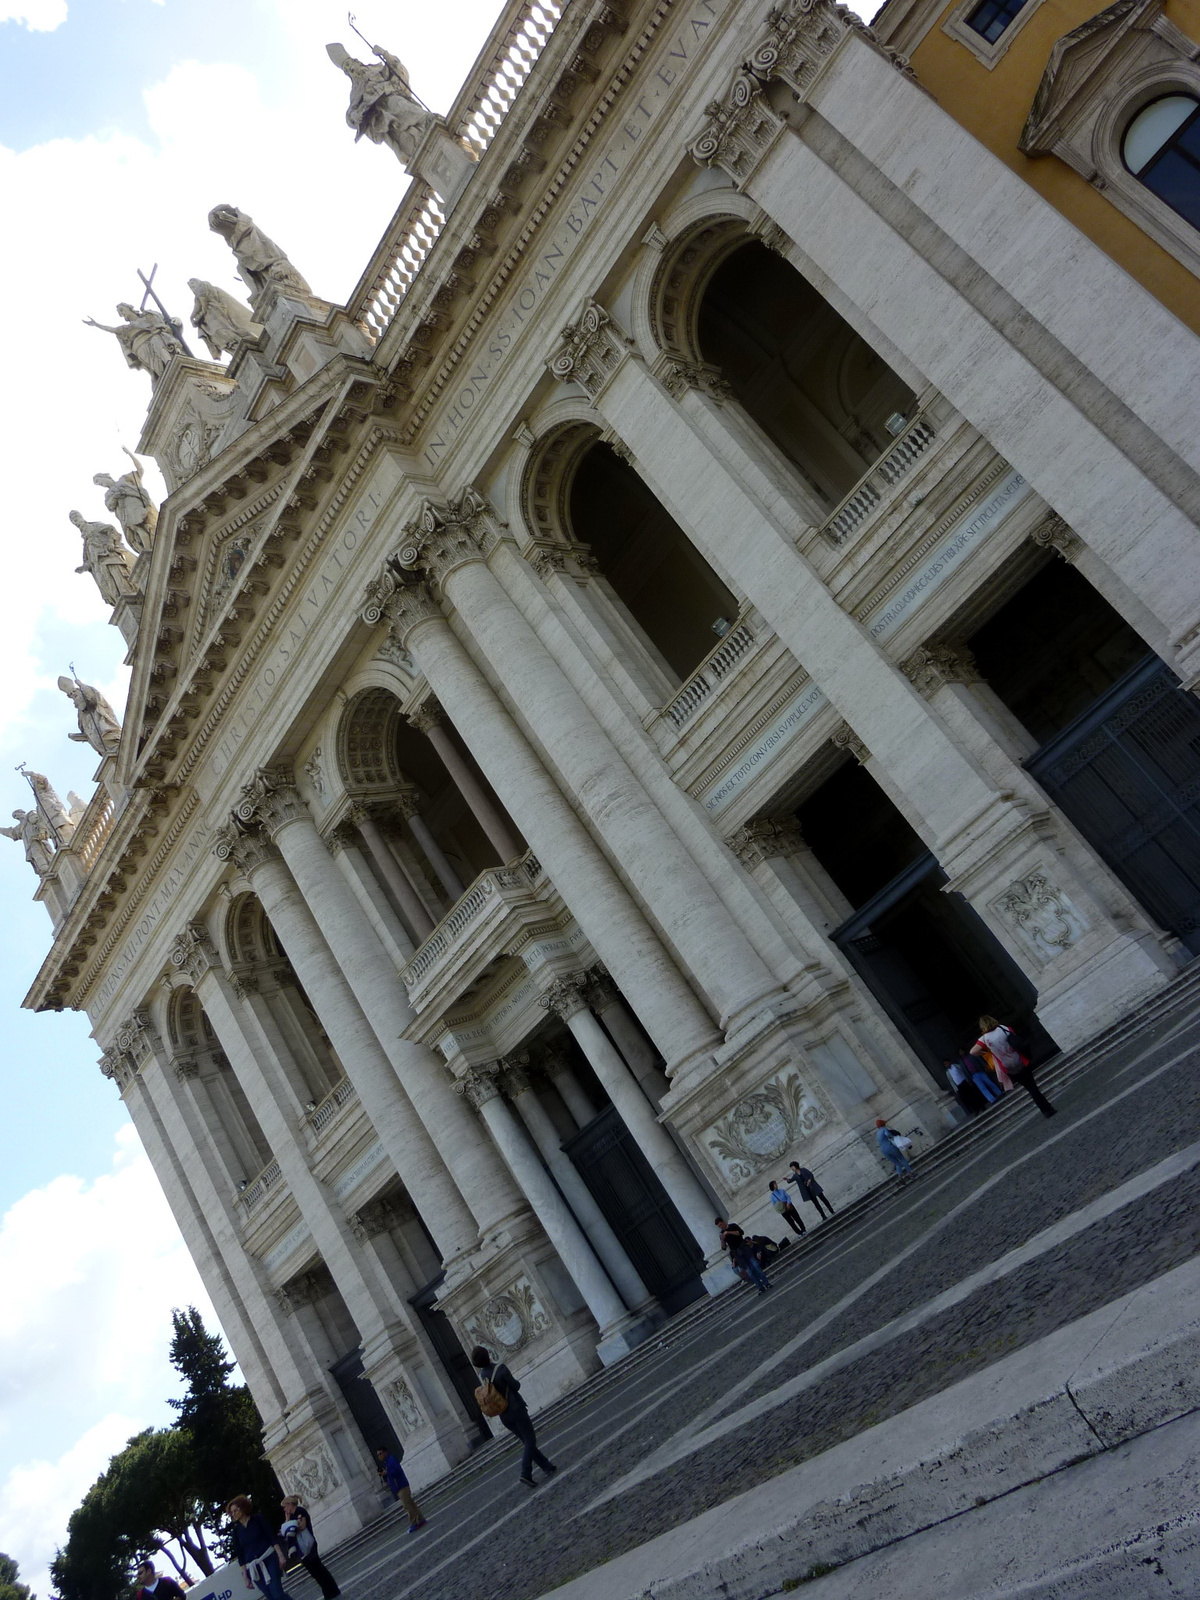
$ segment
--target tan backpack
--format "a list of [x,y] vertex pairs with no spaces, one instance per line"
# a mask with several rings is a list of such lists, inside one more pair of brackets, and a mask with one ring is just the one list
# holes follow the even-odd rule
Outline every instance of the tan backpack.
[[508,1401],[489,1378],[475,1389],[475,1398],[480,1409],[485,1417],[498,1417],[507,1409]]

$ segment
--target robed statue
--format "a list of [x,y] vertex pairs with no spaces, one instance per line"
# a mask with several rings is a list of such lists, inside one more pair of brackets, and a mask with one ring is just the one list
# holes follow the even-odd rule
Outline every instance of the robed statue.
[[236,256],[239,275],[251,290],[253,298],[260,296],[270,289],[276,289],[286,294],[312,296],[309,286],[282,250],[259,229],[250,216],[234,206],[223,204],[213,208],[208,215],[209,227],[227,241]]
[[121,725],[108,701],[94,686],[84,684],[77,679],[63,675],[57,679],[58,686],[76,707],[79,731],[68,736],[75,742],[86,742],[101,756],[114,755],[118,749],[121,733]]
[[249,309],[227,291],[204,280],[193,278],[187,282],[195,297],[191,321],[216,362],[225,354],[233,354],[240,343],[256,341],[263,331],[261,325],[255,322]]
[[57,843],[61,845],[69,843],[76,827],[85,809],[85,802],[72,791],[68,792],[69,810],[45,775],[26,769],[25,775],[34,792],[37,810],[47,823]]
[[29,810],[16,809],[11,813],[16,826],[0,828],[0,834],[23,844],[26,859],[34,868],[40,878],[45,876],[53,862],[55,851],[54,835],[45,819],[36,808]]
[[93,484],[105,488],[104,505],[116,517],[126,542],[136,554],[147,554],[152,546],[157,517],[157,508],[144,486],[142,466],[134,460],[134,470],[115,479],[108,473],[99,473],[93,476]]
[[112,524],[87,520],[80,511],[74,510],[69,513],[69,519],[80,531],[83,541],[83,563],[75,569],[77,573],[89,572],[93,577],[105,602],[110,606],[116,606],[120,600],[136,596],[138,591],[132,577],[133,556],[123,543],[120,532]]
[[356,132],[356,141],[364,136],[374,143],[387,145],[409,169],[430,126],[436,120],[433,113],[419,103],[410,87],[407,70],[397,57],[377,46],[371,47],[380,59],[378,63],[364,64],[351,56],[341,43],[332,43],[326,46],[329,57],[351,80],[351,97],[345,120]]
[[145,309],[138,312],[130,303],[121,303],[115,308],[124,321],[116,326],[101,324],[90,318],[84,319],[85,324],[110,332],[117,337],[128,365],[133,368],[148,371],[155,382],[163,376],[174,357],[185,353],[174,328],[159,312]]

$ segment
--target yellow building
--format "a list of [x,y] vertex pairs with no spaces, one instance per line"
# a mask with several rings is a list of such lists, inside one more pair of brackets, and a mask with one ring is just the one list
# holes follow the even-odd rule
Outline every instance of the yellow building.
[[888,44],[909,57],[919,80],[941,106],[1193,329],[1200,326],[1200,0],[1120,0],[1097,13],[1087,0],[888,0],[873,24]]

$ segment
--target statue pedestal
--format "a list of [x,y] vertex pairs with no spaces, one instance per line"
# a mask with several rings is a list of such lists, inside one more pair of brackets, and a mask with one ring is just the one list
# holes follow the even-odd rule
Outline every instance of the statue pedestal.
[[432,120],[408,168],[412,174],[429,185],[441,199],[445,212],[449,213],[463,191],[475,165],[475,159],[452,134],[443,119],[439,117]]

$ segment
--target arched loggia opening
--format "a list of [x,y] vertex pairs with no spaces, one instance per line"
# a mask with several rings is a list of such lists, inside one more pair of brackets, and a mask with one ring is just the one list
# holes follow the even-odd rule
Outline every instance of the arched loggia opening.
[[708,278],[695,311],[694,336],[702,360],[718,368],[746,412],[789,459],[825,507],[832,510],[885,451],[916,409],[913,391],[819,293],[787,261],[757,240],[748,240],[724,256]]
[[633,468],[607,444],[595,438],[576,455],[566,488],[566,533],[577,542],[587,545],[614,591],[679,680],[687,678],[711,650],[738,612],[738,602]]

